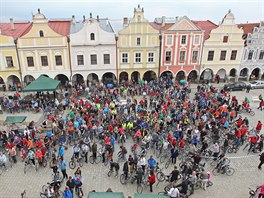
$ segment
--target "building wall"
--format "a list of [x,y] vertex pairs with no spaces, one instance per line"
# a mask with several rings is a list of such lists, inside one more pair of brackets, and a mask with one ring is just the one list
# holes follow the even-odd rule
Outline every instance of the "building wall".
[[[118,45],[118,74],[124,71],[128,73],[128,78],[131,79],[131,75],[134,71],[138,71],[140,74],[140,78],[142,79],[145,72],[148,71],[152,71],[156,73],[156,76],[158,76],[159,58],[159,31],[153,28],[149,23],[144,17],[144,12],[143,8],[138,8],[134,10],[134,17],[130,21],[127,27],[119,32]],[[128,63],[122,63],[122,54],[127,52],[128,56]],[[141,53],[141,62],[137,63],[135,60],[135,53]],[[154,53],[153,62],[148,62],[148,53]],[[140,45],[137,45],[137,38],[140,38]]]
[[[17,56],[16,49],[13,37],[2,35],[0,35],[0,76],[3,80],[7,87],[10,83],[10,85],[13,85],[13,81],[12,80],[11,75],[15,76],[20,80],[19,66]],[[13,67],[8,67],[7,64],[6,57],[11,55],[13,63]]]
[[[88,76],[88,75],[92,73],[96,74],[101,81],[103,73],[110,72],[117,76],[116,67],[116,43],[115,36],[114,32],[109,32],[105,31],[100,27],[98,22],[94,19],[90,19],[86,21],[82,29],[76,33],[70,35],[71,53],[71,59],[73,75],[76,74],[81,74],[85,80]],[[77,55],[84,55],[84,65],[78,65],[77,60]],[[97,54],[97,64],[91,64],[91,57],[90,59],[91,54]],[[104,54],[110,54],[110,64],[104,64]],[[94,32],[95,40],[90,40],[90,34]]]
[[[207,75],[206,79],[212,78],[218,73],[222,79],[223,79],[229,76],[232,69],[236,69],[236,75],[238,74],[244,43],[243,38],[242,40],[243,30],[239,29],[235,23],[233,14],[231,12],[226,15],[221,23],[218,28],[212,30],[210,34],[210,38],[205,41],[204,44],[202,58],[201,68],[200,75],[205,71],[205,73],[212,69],[213,76]],[[232,50],[237,50],[236,60],[230,60],[231,56]],[[214,51],[214,57],[212,61],[208,60],[208,51]],[[220,60],[221,51],[226,51],[226,55],[225,60]],[[224,36],[228,36],[228,42],[223,42]]]
[[[263,55],[264,51],[264,39],[263,41],[264,35],[264,23],[260,21],[260,26],[254,28],[253,32],[248,34],[246,42],[246,46],[243,51],[243,54],[241,58],[241,63],[240,67],[239,72],[240,77],[243,77],[243,72],[241,74],[241,70],[246,69],[248,74],[244,76],[248,79],[252,73],[256,78],[259,78],[264,77],[264,57],[260,54],[262,53]],[[253,52],[252,59],[249,58],[249,54],[251,51]],[[259,68],[258,76],[252,71],[257,70],[258,70]]]
[[[48,22],[44,15],[40,14],[36,14],[33,19],[32,27],[29,32],[18,39],[18,48],[21,64],[22,75],[24,80],[24,77],[29,75],[37,79],[40,75],[45,74],[54,79],[56,75],[61,74],[65,75],[69,80],[70,76],[70,70],[69,53],[68,48],[67,37],[59,34],[54,31],[49,27]],[[29,68],[27,61],[27,57],[32,56],[34,60],[34,66]],[[48,66],[42,66],[41,61],[41,56],[47,56],[48,62]],[[61,56],[62,65],[56,65],[55,56]],[[44,35],[43,37],[40,37],[40,31],[43,31]]]

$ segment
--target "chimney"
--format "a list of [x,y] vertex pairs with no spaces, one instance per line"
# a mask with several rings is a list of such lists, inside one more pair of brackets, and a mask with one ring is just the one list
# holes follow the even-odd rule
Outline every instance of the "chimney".
[[83,15],[83,22],[85,22],[86,18],[85,20],[85,15]]
[[72,24],[76,24],[75,15],[72,15]]
[[92,13],[90,13],[90,18],[92,18]]
[[13,18],[10,18],[10,29],[13,30],[15,29],[14,25]]
[[97,15],[97,20],[99,23],[99,15]]
[[127,25],[128,23],[128,19],[129,18],[125,17],[123,19],[123,25]]
[[179,16],[176,16],[175,19],[176,23],[179,19]]
[[161,25],[163,28],[165,25],[165,21],[166,17],[164,16],[162,16],[162,20]]

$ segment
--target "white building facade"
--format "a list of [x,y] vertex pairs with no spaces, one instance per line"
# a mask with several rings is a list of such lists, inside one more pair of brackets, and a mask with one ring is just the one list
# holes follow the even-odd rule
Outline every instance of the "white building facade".
[[240,70],[240,75],[241,79],[243,77],[249,80],[264,79],[264,23],[262,20],[259,25],[259,27],[254,27],[252,33],[248,33],[245,44],[245,46],[242,57],[241,61]]
[[73,18],[71,27],[70,42],[71,63],[72,67],[72,79],[73,83],[89,82],[96,83],[99,81],[104,81],[104,83],[111,83],[116,82],[117,71],[116,58],[116,36],[110,23],[108,19],[99,19],[92,18],[90,13],[90,18],[86,19],[84,17],[83,21],[76,22],[73,15]]

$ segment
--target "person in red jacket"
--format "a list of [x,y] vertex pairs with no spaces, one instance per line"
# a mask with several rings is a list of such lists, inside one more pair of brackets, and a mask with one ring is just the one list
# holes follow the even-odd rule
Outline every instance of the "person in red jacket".
[[259,133],[260,132],[262,128],[262,124],[261,121],[258,121],[256,128],[256,132]]
[[156,181],[156,177],[153,171],[151,171],[149,176],[149,180],[148,181],[150,185],[150,192],[154,192],[153,191],[152,187],[153,185]]

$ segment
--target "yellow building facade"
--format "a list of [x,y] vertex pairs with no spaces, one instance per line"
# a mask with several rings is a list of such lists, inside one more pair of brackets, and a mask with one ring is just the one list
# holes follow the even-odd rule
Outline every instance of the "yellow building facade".
[[71,76],[70,66],[69,51],[68,49],[69,45],[69,40],[67,36],[70,30],[70,21],[56,21],[48,20],[38,9],[38,13],[33,16],[32,25],[30,30],[25,34],[18,39],[17,46],[21,64],[22,78],[25,83],[26,84],[37,78],[41,75],[45,75],[62,81],[64,83],[70,80]]
[[218,27],[212,30],[208,39],[204,42],[202,58],[200,74],[202,79],[208,80],[213,79],[218,75],[221,79],[226,81],[230,79],[237,80],[239,68],[241,60],[241,56],[243,51],[244,41],[242,37],[244,31],[236,26],[234,16],[231,12],[231,10],[229,10]]
[[118,52],[118,69],[119,81],[132,79],[136,81],[143,79],[149,81],[154,78],[158,77],[159,59],[159,31],[153,28],[149,23],[144,17],[144,9],[139,6],[134,9],[134,15],[132,19],[128,22],[128,18],[124,18],[124,24],[125,28],[118,32],[118,38],[117,44]]

